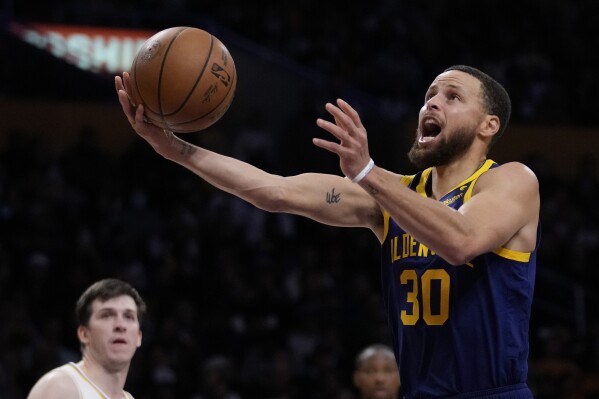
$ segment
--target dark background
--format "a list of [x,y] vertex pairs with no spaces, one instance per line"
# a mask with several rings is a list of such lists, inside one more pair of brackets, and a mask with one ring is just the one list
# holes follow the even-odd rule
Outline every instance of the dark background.
[[[148,302],[150,311],[144,323],[144,343],[135,358],[126,387],[138,398],[356,398],[350,378],[356,351],[373,342],[390,342],[380,296],[378,243],[368,231],[331,228],[298,217],[267,214],[213,189],[186,171],[158,157],[128,129],[114,95],[113,77],[88,74],[18,40],[2,29],[0,45],[0,96],[3,122],[0,161],[0,399],[24,398],[35,380],[51,368],[79,357],[72,310],[78,295],[94,280],[112,275],[132,282]],[[596,398],[599,394],[599,329],[596,292],[599,233],[597,160],[598,44],[599,1],[463,1],[441,2],[395,1],[362,2],[320,1],[275,2],[271,1],[43,1],[21,0],[2,2],[1,22],[36,22],[159,30],[172,26],[196,26],[212,31],[229,47],[238,65],[239,85],[233,106],[217,125],[188,139],[253,163],[274,173],[291,174],[312,171],[339,173],[336,159],[311,146],[310,138],[320,134],[313,121],[324,114],[323,103],[343,96],[358,107],[369,132],[372,154],[379,165],[406,173],[413,170],[404,157],[413,135],[413,124],[427,85],[446,67],[456,63],[478,66],[505,84],[514,104],[511,126],[496,154],[500,161],[516,159],[533,168],[541,183],[543,234],[531,331],[530,384],[537,398]]]

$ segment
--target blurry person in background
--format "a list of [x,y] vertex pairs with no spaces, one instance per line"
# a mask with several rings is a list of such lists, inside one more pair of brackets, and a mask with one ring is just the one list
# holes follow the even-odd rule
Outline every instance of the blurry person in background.
[[398,399],[401,386],[399,372],[393,351],[390,347],[382,344],[374,344],[365,348],[357,355],[355,363],[355,370],[353,376],[354,384],[359,391],[361,399]]

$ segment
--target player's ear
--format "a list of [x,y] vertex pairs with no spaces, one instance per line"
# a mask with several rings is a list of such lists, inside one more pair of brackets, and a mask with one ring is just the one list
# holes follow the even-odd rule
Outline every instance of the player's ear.
[[86,345],[89,343],[90,339],[90,334],[89,329],[85,326],[80,325],[77,330],[77,334],[78,338],[81,343]]
[[143,335],[141,330],[139,330],[137,342],[137,347],[138,349],[141,345],[142,341],[142,337]]
[[479,131],[481,135],[485,136],[490,138],[498,132],[500,127],[500,121],[498,116],[494,115],[486,115],[481,123]]

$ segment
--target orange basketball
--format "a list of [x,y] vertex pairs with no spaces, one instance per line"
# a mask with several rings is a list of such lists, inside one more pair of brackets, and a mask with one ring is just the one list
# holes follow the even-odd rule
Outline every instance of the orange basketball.
[[187,133],[200,131],[214,124],[225,114],[232,102],[237,84],[237,77],[234,61],[227,49],[219,39],[205,31],[197,28],[181,26],[169,28],[159,32],[148,39],[137,52],[130,71],[131,81],[131,96],[134,103],[144,105],[146,119],[157,126],[179,133]]

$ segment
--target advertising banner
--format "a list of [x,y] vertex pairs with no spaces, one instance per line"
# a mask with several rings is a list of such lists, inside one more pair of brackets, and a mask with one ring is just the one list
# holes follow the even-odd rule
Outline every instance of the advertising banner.
[[95,73],[113,75],[129,70],[136,52],[147,39],[157,32],[156,31],[146,30],[136,30],[83,26],[33,23],[21,24],[12,21],[9,25],[9,31],[22,40],[84,70]]

